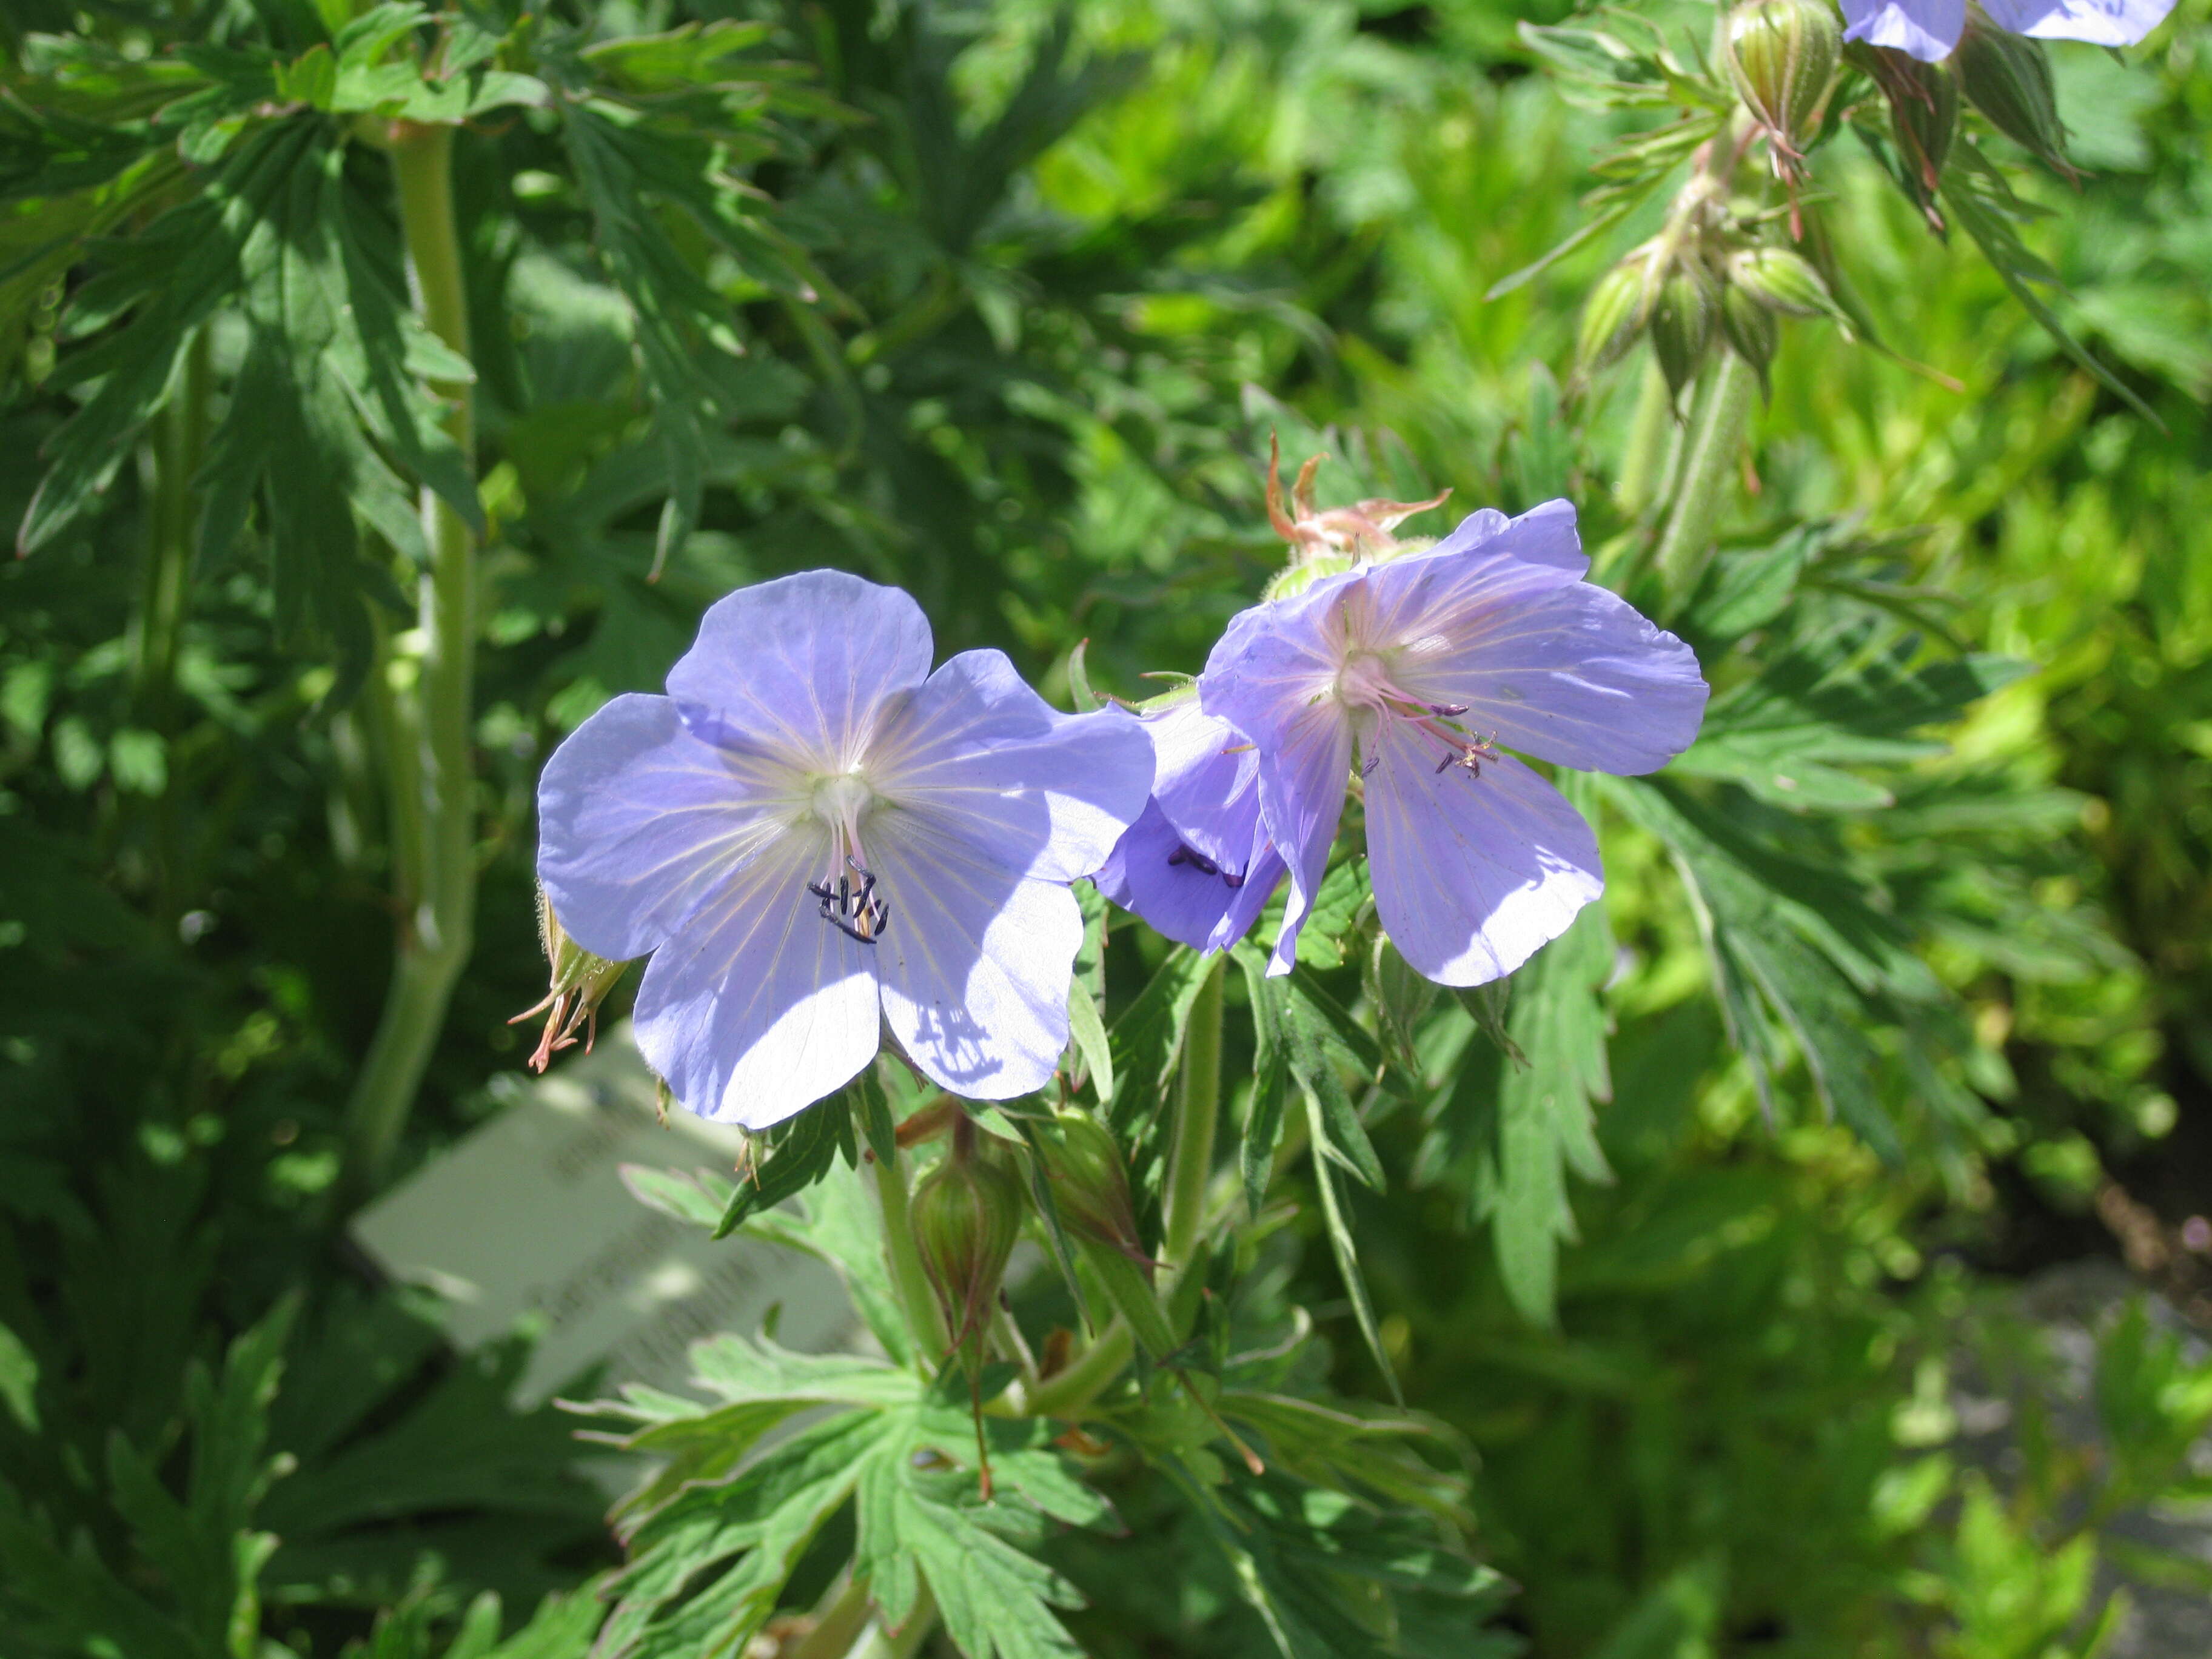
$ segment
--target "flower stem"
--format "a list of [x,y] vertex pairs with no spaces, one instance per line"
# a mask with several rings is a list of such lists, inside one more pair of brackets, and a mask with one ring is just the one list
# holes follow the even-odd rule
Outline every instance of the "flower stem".
[[1177,1279],[1188,1268],[1202,1235],[1207,1188],[1212,1172],[1219,1106],[1224,956],[1218,957],[1191,1005],[1183,1049],[1180,1095],[1166,1206],[1164,1253]]
[[1117,1315],[1091,1346],[1068,1366],[1044,1381],[1028,1398],[1028,1414],[1038,1417],[1079,1418],[1091,1402],[1118,1377],[1133,1356],[1134,1345],[1132,1329],[1126,1320]]
[[889,1162],[878,1160],[875,1165],[876,1182],[881,1206],[884,1244],[894,1283],[915,1349],[915,1365],[926,1375],[932,1375],[952,1344],[921,1258],[911,1221],[904,1154]]
[[1673,416],[1672,401],[1664,375],[1655,359],[1646,358],[1615,494],[1626,511],[1639,519],[1660,501],[1680,431]]
[[[476,894],[474,784],[471,755],[476,551],[472,532],[459,514],[426,487],[421,502],[432,563],[418,590],[422,657],[413,695],[412,729],[394,733],[413,752],[392,767],[395,794],[417,790],[412,812],[394,804],[394,834],[415,836],[416,846],[395,848],[394,868],[419,872],[416,881],[398,893],[404,911],[386,1002],[348,1107],[349,1184],[356,1196],[374,1189],[385,1176],[471,947]],[[450,126],[395,123],[390,145],[416,307],[430,331],[465,357],[469,346],[459,241],[452,196]],[[445,428],[465,457],[473,454],[472,408],[466,386],[439,383],[434,388],[448,403]]]
[[811,1629],[787,1654],[787,1659],[847,1659],[869,1625],[872,1610],[866,1583],[856,1577],[848,1577],[832,1600],[816,1614]]
[[1656,562],[1668,596],[1669,611],[1678,610],[1694,587],[1709,556],[1714,529],[1723,508],[1747,430],[1756,381],[1753,372],[1731,350],[1717,354],[1693,418],[1671,513],[1656,552]]

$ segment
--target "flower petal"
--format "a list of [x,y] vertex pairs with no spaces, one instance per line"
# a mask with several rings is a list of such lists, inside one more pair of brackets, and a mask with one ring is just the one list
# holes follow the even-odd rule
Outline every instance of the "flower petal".
[[1050,1079],[1068,1039],[1067,994],[1083,927],[1077,902],[1064,884],[1024,878],[938,814],[908,811],[878,816],[868,849],[890,918],[876,951],[884,1018],[911,1060],[946,1090],[970,1098],[1001,1100],[1036,1091]]
[[1228,721],[1258,746],[1261,816],[1268,838],[1288,866],[1292,888],[1269,971],[1286,974],[1294,960],[1296,939],[1320,886],[1341,812],[1352,747],[1352,727],[1342,704],[1326,694],[1335,677],[1330,611],[1364,575],[1325,578],[1294,600],[1253,608],[1235,617],[1212,651],[1200,685],[1203,711]]
[[1383,928],[1410,965],[1430,979],[1452,986],[1480,985],[1513,972],[1542,945],[1563,933],[1580,908],[1601,893],[1604,881],[1595,839],[1587,822],[1549,783],[1510,756],[1481,762],[1479,776],[1453,766],[1438,774],[1431,749],[1410,727],[1392,723],[1377,732],[1377,766],[1367,781],[1365,799],[1370,876]]
[[[1428,703],[1467,706],[1457,723],[1472,733],[1576,769],[1635,775],[1656,769],[1690,745],[1698,729],[1709,692],[1692,648],[1606,589],[1580,581],[1519,605],[1475,607],[1448,600],[1428,613],[1419,639],[1391,664],[1399,687]],[[1376,586],[1425,586],[1423,573],[1383,568],[1373,574]]]
[[1948,56],[1956,45],[1965,25],[1965,0],[1841,0],[1847,27],[1844,38],[1902,51],[1923,62],[1936,62]]
[[691,722],[700,736],[742,746],[763,745],[803,769],[842,772],[856,764],[886,703],[925,681],[932,653],[931,630],[920,608],[907,593],[834,570],[815,570],[738,590],[706,611],[696,645],[671,670],[666,684],[670,696],[703,712]]
[[1146,716],[1142,724],[1152,743],[1157,763],[1152,793],[1164,818],[1177,830],[1182,843],[1233,874],[1247,870],[1259,831],[1258,757],[1255,748],[1230,723],[1204,712],[1194,696]]
[[1109,901],[1136,913],[1163,935],[1200,951],[1224,950],[1247,933],[1285,872],[1285,863],[1261,836],[1256,847],[1249,842],[1244,855],[1224,867],[1240,876],[1236,886],[1178,853],[1188,852],[1187,839],[1152,801],[1092,879]]
[[2138,43],[2162,22],[2173,9],[2173,0],[1984,0],[1984,9],[1999,27],[2034,38],[2075,40],[2116,47]]
[[826,830],[806,823],[773,840],[655,953],[647,969],[635,1008],[635,1029],[641,1052],[688,1109],[703,1116],[758,1129],[785,1119],[849,1081],[878,1050],[880,1033],[875,946],[852,940],[821,915],[805,885],[830,866],[833,854]]
[[870,770],[889,805],[925,814],[987,852],[988,859],[1013,875],[1065,882],[1096,871],[1143,808],[1153,779],[1152,748],[1139,722],[1119,709],[1071,717],[1054,710],[1023,681],[1002,653],[982,649],[961,653],[945,663],[901,709],[886,720],[872,746]]
[[632,693],[613,699],[584,722],[554,753],[538,780],[539,872],[564,929],[587,950],[616,961],[632,960],[660,945],[723,883],[781,830],[782,818],[772,804],[776,769],[756,758],[703,744],[686,732],[677,705],[669,698]]

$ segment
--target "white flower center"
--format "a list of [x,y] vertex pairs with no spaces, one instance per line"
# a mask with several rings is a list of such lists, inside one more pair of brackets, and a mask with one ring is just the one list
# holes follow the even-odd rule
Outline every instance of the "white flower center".
[[877,799],[876,793],[862,774],[856,770],[817,777],[811,788],[811,806],[815,816],[850,838],[871,812]]
[[1379,708],[1388,698],[1401,696],[1392,685],[1388,665],[1378,653],[1360,650],[1350,656],[1338,671],[1333,688],[1334,695],[1342,702],[1352,708]]

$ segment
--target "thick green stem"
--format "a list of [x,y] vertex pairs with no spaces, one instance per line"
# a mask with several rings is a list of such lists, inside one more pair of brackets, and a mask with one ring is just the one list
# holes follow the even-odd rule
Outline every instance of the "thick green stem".
[[[356,1194],[374,1189],[386,1173],[471,948],[475,899],[475,784],[471,755],[476,548],[469,525],[451,506],[426,488],[421,500],[432,566],[419,585],[421,657],[412,697],[414,720],[399,720],[394,736],[412,755],[392,767],[395,790],[416,789],[418,811],[393,811],[395,837],[412,833],[419,845],[395,849],[394,869],[419,872],[397,896],[404,911],[388,998],[349,1107],[349,1179]],[[451,127],[400,124],[393,131],[389,149],[394,168],[416,307],[428,328],[465,357],[469,347],[459,240],[451,194]],[[465,457],[473,450],[472,410],[467,386],[441,384],[435,388],[449,403],[445,427]]]
[[1640,520],[1661,498],[1680,430],[1674,417],[1673,398],[1656,358],[1646,358],[1616,492],[1623,509]]
[[1030,1396],[1026,1410],[1031,1416],[1075,1419],[1122,1373],[1133,1354],[1133,1334],[1127,1321],[1117,1316],[1082,1354],[1064,1370],[1047,1379]]
[[1709,556],[1715,527],[1726,503],[1745,438],[1756,384],[1755,374],[1732,350],[1717,354],[1694,416],[1669,518],[1656,552],[1656,560],[1672,611],[1679,607],[1693,589]]
[[812,1627],[789,1652],[787,1659],[847,1659],[870,1624],[872,1610],[866,1583],[856,1577],[848,1577],[834,1597],[817,1613]]
[[1166,1205],[1164,1249],[1168,1261],[1178,1279],[1189,1266],[1203,1234],[1207,1187],[1212,1169],[1221,1089],[1221,1066],[1224,955],[1218,957],[1191,1005],[1183,1049],[1180,1093]]
[[899,1154],[890,1162],[878,1161],[874,1167],[881,1206],[885,1249],[894,1283],[916,1352],[916,1364],[926,1374],[933,1374],[951,1348],[951,1338],[922,1263],[911,1219],[904,1154]]

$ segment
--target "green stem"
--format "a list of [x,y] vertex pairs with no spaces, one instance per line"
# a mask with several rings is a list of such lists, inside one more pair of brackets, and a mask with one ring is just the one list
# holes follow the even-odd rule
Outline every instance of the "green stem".
[[1027,1410],[1031,1416],[1078,1419],[1095,1399],[1119,1376],[1132,1358],[1135,1341],[1127,1321],[1117,1316],[1082,1354],[1066,1368],[1042,1382],[1029,1397]]
[[1180,1096],[1166,1205],[1164,1250],[1169,1263],[1178,1278],[1191,1263],[1203,1233],[1206,1193],[1212,1169],[1219,1104],[1224,956],[1218,957],[1191,1005],[1183,1049]]
[[1746,434],[1757,380],[1753,372],[1732,351],[1718,353],[1710,371],[1711,380],[1698,404],[1669,518],[1655,558],[1668,599],[1669,611],[1678,609],[1694,587],[1709,556],[1714,530],[1725,505]]
[[1663,374],[1655,358],[1646,357],[1616,491],[1623,509],[1641,520],[1661,499],[1680,429],[1674,417],[1673,401]]
[[[394,734],[413,756],[393,768],[395,784],[404,788],[417,778],[419,818],[395,810],[394,826],[420,837],[411,854],[395,846],[395,868],[418,870],[417,884],[398,894],[405,908],[386,1002],[349,1106],[349,1182],[356,1195],[375,1189],[386,1172],[471,945],[476,888],[474,779],[471,756],[476,547],[467,522],[427,487],[421,500],[432,563],[418,590],[422,654],[414,693],[414,743],[407,744],[404,720]],[[395,123],[390,145],[416,307],[430,331],[464,357],[469,348],[459,240],[452,198],[452,127]],[[472,409],[466,386],[441,383],[434,387],[448,403],[446,428],[465,458],[473,452]]]
[[916,1365],[926,1375],[933,1375],[951,1347],[951,1340],[935,1296],[922,1264],[911,1220],[903,1153],[890,1161],[875,1163],[876,1181],[881,1206],[885,1248],[895,1286],[916,1350]]
[[788,1653],[787,1659],[847,1659],[871,1622],[872,1605],[865,1582],[849,1576],[833,1600],[817,1613],[811,1630]]

